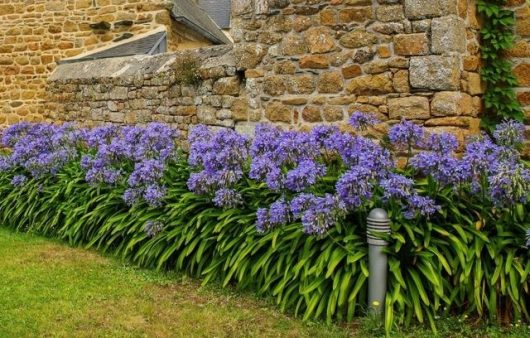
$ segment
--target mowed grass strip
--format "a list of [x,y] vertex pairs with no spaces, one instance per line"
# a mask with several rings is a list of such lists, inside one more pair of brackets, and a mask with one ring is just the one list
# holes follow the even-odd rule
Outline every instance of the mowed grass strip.
[[55,242],[31,235],[16,233],[0,228],[0,337],[154,337],[343,337],[354,336],[352,331],[324,324],[306,323],[280,313],[267,303],[249,295],[239,295],[234,292],[219,289],[214,286],[201,287],[199,282],[174,275],[169,275],[134,268],[86,250],[71,248]]

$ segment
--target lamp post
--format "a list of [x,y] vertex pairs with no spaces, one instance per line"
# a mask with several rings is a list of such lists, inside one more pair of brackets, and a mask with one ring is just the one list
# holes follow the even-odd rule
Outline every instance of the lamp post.
[[391,231],[390,224],[390,220],[386,211],[382,209],[374,209],[369,214],[367,220],[367,238],[369,246],[369,275],[368,298],[368,303],[370,312],[378,314],[382,313],[387,287],[388,259],[384,249],[388,244],[386,240],[378,238],[377,234],[389,234]]

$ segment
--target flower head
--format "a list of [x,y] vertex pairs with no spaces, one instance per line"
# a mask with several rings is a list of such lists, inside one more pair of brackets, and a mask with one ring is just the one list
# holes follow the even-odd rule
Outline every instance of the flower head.
[[391,127],[388,134],[390,140],[393,146],[398,149],[402,150],[417,146],[420,144],[424,137],[425,132],[423,127],[417,125],[410,121],[406,120],[402,120],[401,122]]
[[20,187],[24,185],[27,182],[28,178],[24,175],[15,175],[11,181],[11,184],[15,187]]
[[348,170],[344,175],[340,177],[336,185],[336,190],[338,195],[342,202],[344,202],[347,207],[352,208],[360,207],[363,203],[365,201],[372,198],[373,192],[373,181],[374,175],[372,171],[362,166],[356,166]]
[[358,112],[354,112],[350,118],[349,123],[353,127],[358,130],[364,130],[371,126],[380,122],[374,115],[360,112],[356,111]]
[[494,137],[497,144],[504,146],[517,148],[523,144],[524,140],[525,127],[523,123],[513,120],[508,120],[498,125],[493,134]]

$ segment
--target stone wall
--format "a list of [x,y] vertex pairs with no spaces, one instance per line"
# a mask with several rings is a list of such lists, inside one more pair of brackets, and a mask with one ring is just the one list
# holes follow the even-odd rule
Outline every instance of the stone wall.
[[519,101],[526,113],[527,118],[530,118],[530,2],[523,0],[508,0],[507,5],[514,10],[516,17],[516,34],[517,36],[515,45],[507,54],[514,62],[514,72],[519,82],[519,86],[516,90]]
[[299,127],[325,122],[344,124],[353,111],[374,112],[381,120],[391,122],[403,118],[417,120],[429,127],[437,127],[456,132],[460,136],[470,131],[475,132],[479,125],[478,115],[481,109],[480,97],[483,92],[479,72],[478,24],[475,1],[457,0],[290,0],[233,0],[233,36],[236,43],[236,54],[240,59],[239,67],[246,70],[246,84],[250,111],[249,120],[257,119]]
[[[478,25],[475,0],[267,0],[233,0],[232,36],[235,42],[233,47],[200,50],[196,55],[202,60],[199,72],[201,80],[197,87],[177,85],[174,73],[168,65],[179,65],[181,54],[170,54],[153,58],[139,57],[60,66],[50,81],[48,113],[52,120],[89,122],[142,123],[155,120],[173,123],[186,132],[190,124],[201,123],[250,130],[257,122],[271,122],[291,128],[308,128],[319,123],[331,123],[346,127],[350,115],[356,111],[375,113],[382,121],[392,123],[402,118],[415,120],[429,127],[455,132],[461,139],[467,134],[478,132],[482,89],[479,72],[479,44],[477,38]],[[153,62],[155,66],[144,66]]]
[[[173,1],[161,0],[68,0],[61,1],[39,0],[0,0],[0,125],[14,123],[20,120],[39,120],[43,119],[46,82],[48,76],[54,69],[58,60],[77,55],[110,44],[114,40],[144,33],[164,25],[168,28],[169,50],[175,50],[184,45],[190,47],[210,44],[202,38],[170,19],[168,7]],[[102,21],[112,24],[109,29],[94,29],[89,26]]]
[[[213,126],[235,127],[233,115],[246,114],[246,99],[241,77],[236,72],[235,60],[231,51],[231,45],[205,48],[191,52],[183,52],[150,56],[139,56],[108,59],[60,65],[50,78],[48,90],[50,98],[49,102],[55,109],[49,111],[48,117],[54,121],[70,121],[93,125],[109,122],[120,124],[143,124],[154,121],[168,123],[181,130],[183,138],[187,137],[187,131],[190,125],[201,123]],[[182,73],[191,69],[181,67],[184,62],[187,68],[192,59],[198,67],[193,71],[200,76],[194,84],[182,81]]]

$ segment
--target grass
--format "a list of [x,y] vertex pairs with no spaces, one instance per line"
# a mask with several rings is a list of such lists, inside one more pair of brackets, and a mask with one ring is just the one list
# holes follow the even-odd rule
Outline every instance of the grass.
[[349,337],[348,330],[322,324],[306,323],[280,313],[267,304],[249,295],[237,295],[229,290],[218,290],[213,287],[201,287],[197,281],[177,276],[136,269],[90,251],[70,248],[55,242],[27,234],[20,234],[0,229],[0,337],[35,337],[39,336],[70,337],[271,337]]
[[[377,321],[365,319],[343,327],[318,323],[307,323],[280,313],[268,302],[248,294],[237,293],[232,290],[222,289],[215,285],[202,287],[198,281],[177,275],[137,269],[91,251],[71,248],[59,243],[28,234],[15,233],[0,227],[0,337],[33,337],[40,336],[67,337],[294,337],[383,337],[385,332]],[[444,337],[530,337],[530,326],[520,324],[507,328],[477,324],[461,318],[441,318],[438,322],[439,336]],[[412,329],[393,333],[392,338],[402,337],[429,338],[434,336],[427,328],[417,327]]]

